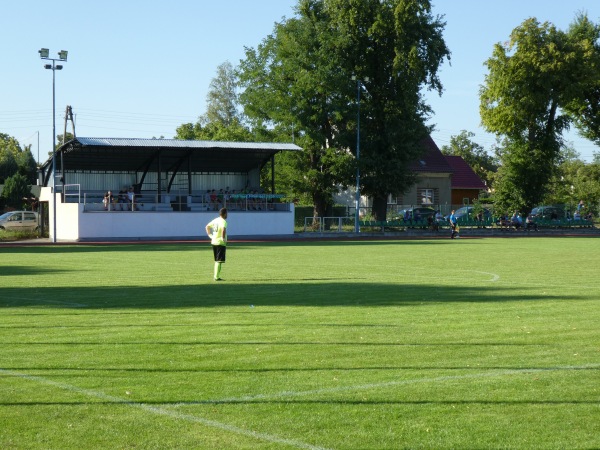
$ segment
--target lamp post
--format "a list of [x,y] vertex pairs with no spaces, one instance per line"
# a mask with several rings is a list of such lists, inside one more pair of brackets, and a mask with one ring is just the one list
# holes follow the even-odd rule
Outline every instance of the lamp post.
[[[357,77],[353,75],[352,79],[357,81],[357,133],[356,156],[357,163],[356,176],[356,186],[355,209],[355,232],[358,233],[360,232],[359,218],[360,198],[361,197],[360,190],[360,169],[359,165],[360,159],[360,95],[362,87],[364,86],[361,80]],[[365,77],[365,80],[368,81],[368,77]]]
[[62,70],[63,66],[59,64],[56,64],[57,61],[66,62],[68,53],[66,50],[61,50],[58,54],[58,58],[49,58],[49,49],[45,48],[39,49],[40,58],[45,60],[52,61],[52,64],[47,64],[43,66],[46,69],[52,70],[52,102],[53,120],[52,169],[53,208],[53,241],[55,244],[57,239],[56,232],[56,155],[55,151],[56,145],[56,133],[55,110],[55,70]]

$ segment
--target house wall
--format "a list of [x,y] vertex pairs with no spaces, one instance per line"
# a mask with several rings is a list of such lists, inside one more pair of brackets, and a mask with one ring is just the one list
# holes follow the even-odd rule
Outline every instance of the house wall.
[[[410,206],[420,206],[423,204],[421,200],[421,193],[422,189],[433,189],[438,197],[434,198],[432,206],[436,206],[441,207],[442,211],[450,210],[452,198],[451,181],[451,177],[450,173],[422,173],[416,184],[411,187],[409,191],[396,197],[397,205],[398,209]],[[339,192],[334,198],[335,203],[350,207],[355,206],[355,197],[356,189],[350,188]],[[372,207],[372,199],[367,197],[361,196],[361,215],[366,214],[368,209]],[[395,205],[388,205],[388,211],[392,211]]]
[[451,177],[449,173],[424,173],[419,176],[417,183],[411,187],[411,189],[400,197],[397,199],[404,205],[422,205],[420,193],[422,189],[433,189],[437,193],[439,198],[433,198],[433,205],[449,205],[451,202]]
[[452,192],[452,196],[451,201],[454,206],[460,205],[464,205],[464,199],[469,197],[469,203],[471,204],[479,198],[480,190],[476,189],[453,189]]

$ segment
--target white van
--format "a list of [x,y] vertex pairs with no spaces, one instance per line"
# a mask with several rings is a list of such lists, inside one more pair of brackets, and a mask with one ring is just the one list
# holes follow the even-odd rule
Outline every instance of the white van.
[[36,212],[26,211],[12,211],[4,214],[0,215],[0,229],[12,231],[32,231],[37,230],[39,225],[38,220],[38,215]]

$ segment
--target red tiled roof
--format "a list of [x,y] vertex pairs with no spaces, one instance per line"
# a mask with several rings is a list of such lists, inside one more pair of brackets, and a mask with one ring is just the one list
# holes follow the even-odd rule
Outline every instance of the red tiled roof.
[[445,155],[445,158],[453,170],[453,173],[451,181],[451,188],[456,189],[486,189],[486,185],[465,161],[461,156],[451,156]]
[[432,138],[429,136],[422,142],[426,150],[422,157],[411,165],[411,169],[415,172],[433,172],[452,173],[453,169],[445,158]]

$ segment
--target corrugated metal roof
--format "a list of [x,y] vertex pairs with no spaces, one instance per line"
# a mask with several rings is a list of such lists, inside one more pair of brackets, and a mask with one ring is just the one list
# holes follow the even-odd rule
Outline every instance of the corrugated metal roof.
[[84,146],[100,146],[123,147],[143,147],[184,148],[228,149],[270,150],[285,151],[298,151],[303,150],[295,144],[287,143],[265,143],[243,142],[212,141],[190,140],[164,139],[113,138],[77,137],[76,140]]
[[[245,173],[263,166],[278,152],[287,151],[303,151],[297,145],[289,143],[262,143],[157,139],[114,138],[78,137],[62,145],[57,151],[61,156],[61,164],[64,164],[65,170],[76,171],[152,171],[171,172],[188,171],[206,173]],[[51,164],[51,158],[42,166],[45,173]]]

